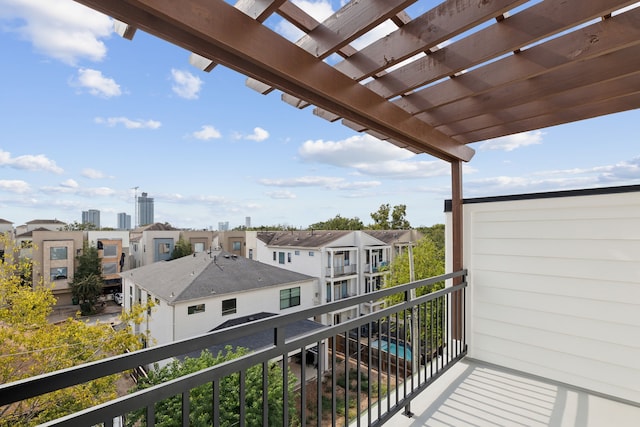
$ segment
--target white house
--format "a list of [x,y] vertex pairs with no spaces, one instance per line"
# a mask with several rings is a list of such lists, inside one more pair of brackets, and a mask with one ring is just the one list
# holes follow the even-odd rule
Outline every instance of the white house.
[[253,315],[279,314],[307,308],[314,305],[314,293],[317,288],[317,279],[306,275],[271,266],[226,252],[218,251],[207,251],[169,261],[159,262],[121,273],[123,280],[124,306],[128,309],[134,304],[152,301],[155,305],[147,315],[143,324],[139,326],[137,332],[148,330],[152,345],[162,344],[208,332],[233,319],[248,319]]
[[[380,268],[390,263],[395,254],[408,244],[413,244],[420,236],[414,231],[393,230],[371,231],[317,230],[300,231],[258,232],[257,239],[257,259],[262,262],[289,270],[313,276],[318,278],[319,287],[314,296],[318,304],[369,293],[381,287],[384,273]],[[318,320],[326,324],[337,324],[360,315],[368,313],[376,309],[378,303],[373,302],[331,313]]]

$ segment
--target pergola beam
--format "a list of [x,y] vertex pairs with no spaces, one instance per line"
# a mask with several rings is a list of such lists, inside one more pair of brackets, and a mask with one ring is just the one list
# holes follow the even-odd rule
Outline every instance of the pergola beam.
[[418,150],[448,161],[458,160],[469,161],[473,155],[473,150],[438,131],[376,94],[289,42],[251,18],[221,0],[191,0],[178,3],[171,0],[75,0],[120,20],[127,20],[143,30],[175,44],[277,88],[285,92],[402,142]]

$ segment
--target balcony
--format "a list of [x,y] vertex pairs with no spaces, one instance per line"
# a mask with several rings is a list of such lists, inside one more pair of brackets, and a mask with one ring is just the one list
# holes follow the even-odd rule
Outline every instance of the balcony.
[[[100,361],[0,386],[0,405],[5,405],[116,373],[128,372],[155,362],[180,356],[265,331],[273,333],[273,344],[242,357],[102,404],[45,424],[52,426],[104,425],[112,426],[134,411],[144,410],[147,425],[155,425],[157,403],[174,396],[181,396],[182,412],[177,424],[188,425],[191,411],[189,391],[204,384],[211,388],[212,404],[210,408],[213,425],[247,425],[246,416],[251,402],[245,402],[247,392],[241,380],[237,398],[240,403],[239,413],[225,414],[220,405],[221,387],[224,378],[236,374],[242,379],[251,367],[258,366],[265,372],[273,361],[278,361],[283,366],[281,407],[278,412],[282,417],[281,425],[317,425],[318,418],[344,426],[363,418],[368,425],[381,425],[397,413],[408,410],[411,401],[466,354],[465,332],[463,322],[466,283],[464,270],[454,273],[336,302],[281,316],[274,317],[176,342],[110,358]],[[374,313],[334,326],[326,326],[304,335],[286,339],[285,328],[292,323],[356,305],[375,298],[384,298],[397,294],[401,296],[401,302]],[[420,297],[412,297],[414,288],[453,278],[461,280],[460,284]],[[294,387],[290,387],[291,376],[285,374],[298,361],[304,366],[310,353],[314,353],[313,368],[298,366],[294,370],[299,373]],[[265,405],[268,387],[265,374],[262,391],[262,425],[270,425],[269,405]]]
[[351,265],[339,265],[331,267],[326,267],[325,273],[325,277],[339,277],[344,276],[353,275],[357,274],[357,265],[353,264]]

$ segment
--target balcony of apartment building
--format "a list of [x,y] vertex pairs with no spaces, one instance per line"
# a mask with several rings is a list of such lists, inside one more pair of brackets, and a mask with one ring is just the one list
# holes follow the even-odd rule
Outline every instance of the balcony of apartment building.
[[325,278],[339,278],[343,279],[350,276],[356,277],[358,273],[358,248],[352,247],[346,248],[327,248],[326,251],[327,266],[325,268]]
[[[350,2],[321,25],[286,2],[238,3],[248,15],[221,1],[176,8],[169,2],[82,2],[122,20],[122,33],[132,39],[137,27],[198,53],[192,62],[209,71],[219,62],[252,77],[247,84],[266,94],[281,89],[287,102],[300,106],[314,104],[318,115],[385,139],[412,152],[433,155],[451,164],[451,201],[447,218],[447,274],[278,316],[0,386],[0,406],[113,374],[121,373],[266,330],[273,338],[271,344],[240,358],[74,413],[45,425],[113,425],[132,412],[142,410],[147,425],[154,425],[161,400],[176,398],[179,415],[174,424],[189,425],[191,413],[207,414],[213,425],[247,425],[247,414],[257,408],[261,425],[269,425],[270,411],[278,411],[282,425],[492,425],[548,425],[637,426],[640,419],[640,316],[639,234],[640,188],[547,197],[465,203],[462,196],[462,165],[473,157],[473,149],[467,144],[638,108],[637,77],[640,9],[625,9],[635,1],[443,1],[413,21],[400,7],[414,2]],[[247,402],[244,381],[233,392],[238,411],[224,412],[219,402],[231,391],[222,388],[224,377],[236,374],[241,381],[253,365],[266,372],[273,360],[283,364],[279,407],[269,407],[266,374],[262,386],[262,402]],[[383,309],[285,339],[286,325],[344,310],[371,300],[390,301]],[[305,33],[296,46],[262,25],[276,11]],[[294,385],[286,373],[294,363],[288,356],[299,352],[304,363],[308,349],[318,347],[315,384],[302,368]],[[402,28],[359,52],[350,43],[387,19]],[[192,408],[190,389],[207,386],[211,397],[205,408]],[[324,59],[339,52],[352,60],[338,70]],[[413,289],[444,281],[446,288],[418,297]],[[400,70],[390,69],[412,55],[425,52],[430,54]],[[326,270],[332,279],[348,265],[331,263]]]
[[366,277],[382,276],[386,270],[391,259],[391,246],[366,246],[364,249],[365,261],[364,270],[363,272]]

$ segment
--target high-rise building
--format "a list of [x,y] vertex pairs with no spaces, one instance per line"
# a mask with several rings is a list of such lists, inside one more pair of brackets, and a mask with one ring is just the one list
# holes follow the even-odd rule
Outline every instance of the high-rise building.
[[137,202],[138,216],[138,223],[136,226],[140,225],[140,226],[154,223],[154,199],[147,196],[147,192],[143,192],[138,198]]
[[91,209],[87,211],[82,211],[82,224],[93,224],[98,230],[100,227],[100,210]]
[[245,226],[248,230],[251,226],[251,218],[252,217],[248,216],[246,217],[245,218]]
[[228,231],[229,229],[229,222],[227,221],[223,222],[219,222],[218,225],[218,230],[221,231]]
[[117,214],[117,225],[118,229],[123,230],[130,230],[131,228],[131,215],[129,215],[124,212]]

